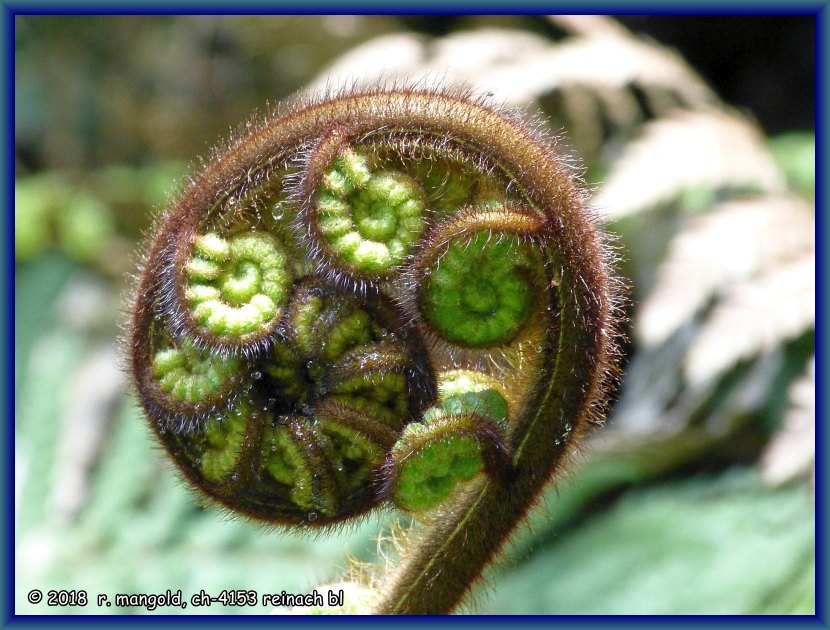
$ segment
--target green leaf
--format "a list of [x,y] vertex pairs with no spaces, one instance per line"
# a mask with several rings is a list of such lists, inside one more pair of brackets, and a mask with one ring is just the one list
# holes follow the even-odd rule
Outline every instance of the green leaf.
[[32,347],[53,318],[52,305],[75,267],[63,256],[51,252],[28,263],[15,266],[15,388],[17,393],[19,382],[19,377],[24,370]]
[[717,477],[701,478],[631,491],[610,509],[594,516],[535,551],[525,564],[499,578],[482,613],[562,614],[813,614],[814,569],[811,564],[814,551],[814,502],[805,484],[774,490],[761,487],[756,471],[734,470]]
[[798,192],[812,198],[815,194],[815,133],[806,131],[781,134],[768,140],[768,145],[774,157],[783,171],[790,186]]

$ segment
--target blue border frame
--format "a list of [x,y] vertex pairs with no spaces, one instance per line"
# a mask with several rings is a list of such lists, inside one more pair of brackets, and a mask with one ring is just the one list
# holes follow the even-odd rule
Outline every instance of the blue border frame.
[[[5,93],[2,103],[6,164],[3,174],[3,271],[0,282],[6,305],[14,305],[14,217],[14,74],[15,16],[55,14],[273,14],[346,13],[447,14],[480,13],[492,14],[581,13],[687,15],[813,15],[816,19],[816,170],[816,229],[819,244],[827,242],[827,187],[823,178],[827,155],[827,68],[830,51],[826,38],[830,25],[830,0],[812,1],[802,0],[788,4],[735,1],[725,4],[713,0],[685,1],[667,6],[657,2],[596,1],[560,3],[526,1],[508,6],[461,0],[450,2],[399,3],[393,8],[376,0],[346,4],[318,1],[277,3],[248,1],[232,5],[220,3],[206,6],[191,2],[169,4],[159,0],[119,3],[86,3],[34,2],[1,2],[0,23],[4,37],[2,73]],[[164,622],[218,625],[232,620],[233,625],[257,623],[301,625],[397,623],[407,625],[415,623],[501,624],[499,616],[461,616],[445,618],[327,618],[256,616],[215,617],[158,615],[146,616],[18,616],[14,614],[14,504],[14,321],[13,310],[8,308],[0,312],[4,332],[3,395],[6,426],[2,434],[5,514],[2,524],[5,557],[0,592],[0,624],[7,626],[143,624]],[[510,616],[510,624],[567,626],[648,625],[710,626],[716,624],[750,627],[800,626],[829,627],[825,596],[827,563],[825,534],[827,501],[826,464],[822,456],[826,452],[826,429],[821,421],[826,417],[825,333],[821,324],[816,326],[817,421],[816,426],[816,615],[809,617],[773,616],[570,616]],[[823,323],[826,312],[826,276],[828,252],[819,245],[816,258],[817,296],[817,322]]]
[[394,5],[376,0],[345,2],[313,0],[301,1],[246,0],[232,4],[222,2],[206,3],[181,1],[168,3],[163,0],[129,1],[123,3],[38,1],[26,2],[1,2],[5,15],[86,14],[106,15],[127,14],[223,15],[252,14],[385,14],[415,15],[426,14],[440,15],[471,14],[500,15],[558,13],[582,14],[601,13],[612,15],[818,15],[829,5],[824,0],[794,0],[791,4],[740,0],[723,3],[716,0],[684,0],[670,5],[654,0],[641,0],[629,2],[625,0],[552,2],[543,0],[526,0],[512,4],[466,0],[447,2],[428,0],[422,2],[402,1]]
[[824,274],[827,269],[828,255],[825,247],[818,245],[827,243],[827,186],[824,177],[827,162],[828,132],[826,122],[828,81],[827,76],[828,69],[827,62],[830,51],[826,38],[830,25],[830,10],[826,3],[816,17],[816,119],[815,128],[817,140],[816,157],[817,178],[815,195],[817,248],[816,267],[817,292],[816,311],[816,345],[817,349],[816,366],[816,458],[815,462],[816,494],[816,617],[823,625],[827,625],[827,601],[821,596],[825,593],[827,572],[826,528],[827,490],[827,474],[826,463],[820,454],[827,454],[827,432],[823,422],[826,418],[826,365],[827,353],[825,333],[822,325],[826,318],[827,279]]
[[[0,618],[5,625],[12,618],[14,607],[14,525],[9,515],[14,514],[14,420],[15,416],[14,395],[14,325],[13,316],[9,317],[10,309],[3,309],[0,319],[3,327],[3,354],[2,383],[5,429],[2,433],[2,452],[5,458],[3,464],[4,517],[0,526],[3,533],[3,544],[6,561],[3,568],[2,587],[0,591]],[[13,251],[14,217],[12,210],[14,203],[14,111],[13,103],[14,83],[14,21],[11,13],[4,5],[1,24],[4,44],[3,49],[2,82],[4,89],[2,103],[5,167],[3,171],[3,268],[3,272],[0,276],[0,285],[6,305],[14,305],[14,255]]]

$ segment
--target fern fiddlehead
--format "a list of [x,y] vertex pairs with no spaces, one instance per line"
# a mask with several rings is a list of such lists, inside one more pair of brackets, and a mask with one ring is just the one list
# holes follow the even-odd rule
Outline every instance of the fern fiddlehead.
[[134,383],[151,425],[178,468],[204,495],[231,510],[268,523],[312,529],[337,524],[388,502],[415,515],[417,524],[407,538],[396,566],[373,578],[372,611],[382,613],[449,612],[459,603],[564,461],[576,438],[602,414],[614,360],[614,290],[604,243],[568,171],[550,150],[547,140],[510,116],[458,92],[381,88],[293,105],[283,116],[268,119],[220,153],[159,222],[145,255],[135,292],[128,343]]

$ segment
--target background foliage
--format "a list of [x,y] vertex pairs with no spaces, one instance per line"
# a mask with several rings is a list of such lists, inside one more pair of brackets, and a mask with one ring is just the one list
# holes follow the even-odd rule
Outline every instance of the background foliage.
[[[629,280],[626,369],[608,424],[575,459],[569,475],[550,490],[468,611],[488,613],[812,613],[814,609],[815,298],[814,157],[811,84],[789,94],[788,115],[775,118],[767,83],[774,72],[795,74],[813,54],[809,19],[774,18],[793,60],[783,66],[764,62],[765,47],[750,45],[762,18],[664,21],[664,32],[679,42],[690,31],[719,42],[716,32],[736,28],[735,49],[724,58],[744,87],[735,98],[760,94],[763,126],[748,109],[731,106],[677,51],[609,19],[594,17],[459,17],[448,19],[371,16],[215,17],[30,17],[16,20],[15,361],[16,612],[47,612],[25,601],[29,589],[84,589],[93,594],[219,591],[224,588],[304,592],[341,575],[349,557],[372,562],[387,514],[320,541],[260,529],[198,504],[163,459],[127,390],[116,341],[134,252],[154,213],[163,210],[194,158],[252,113],[303,88],[406,77],[467,83],[510,105],[542,113],[553,130],[565,132],[557,148],[577,165],[620,251],[619,273]],[[48,612],[145,612],[92,606]],[[213,607],[199,612],[262,613],[270,610]],[[650,25],[642,18],[623,20],[637,28]]]

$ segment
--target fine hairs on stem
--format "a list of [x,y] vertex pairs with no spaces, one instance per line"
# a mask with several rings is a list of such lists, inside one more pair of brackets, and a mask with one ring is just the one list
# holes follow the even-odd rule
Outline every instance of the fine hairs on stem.
[[190,484],[212,503],[257,521],[302,531],[332,528],[387,505],[411,514],[415,525],[399,539],[393,563],[360,575],[362,598],[353,609],[382,614],[449,613],[460,603],[563,465],[587,428],[602,421],[616,360],[617,283],[610,271],[612,255],[567,165],[552,151],[550,139],[515,115],[457,89],[384,86],[300,100],[260,121],[216,153],[156,224],[148,241],[135,286],[126,344],[136,392],[159,442]]

